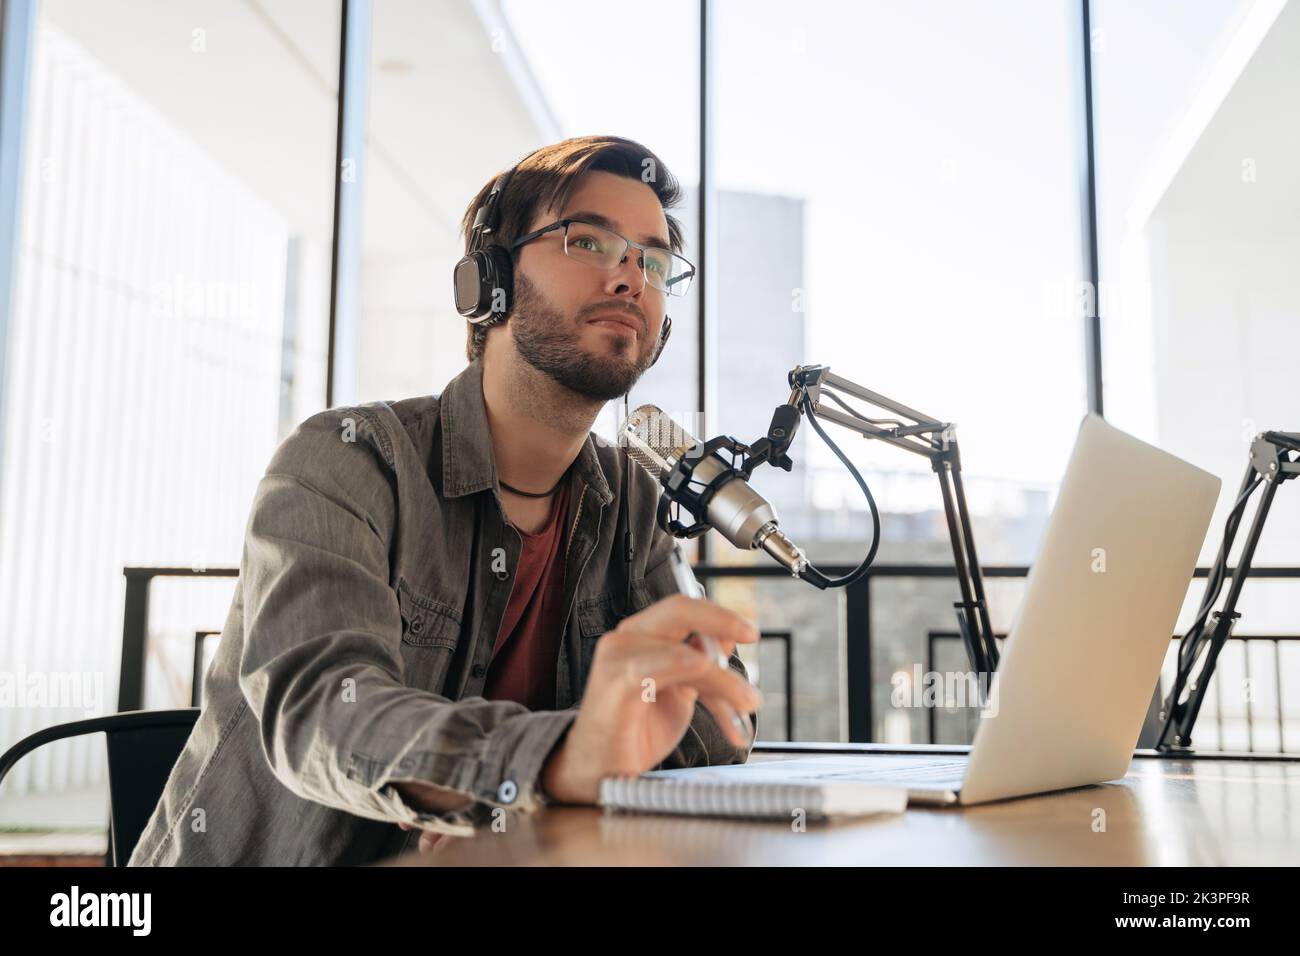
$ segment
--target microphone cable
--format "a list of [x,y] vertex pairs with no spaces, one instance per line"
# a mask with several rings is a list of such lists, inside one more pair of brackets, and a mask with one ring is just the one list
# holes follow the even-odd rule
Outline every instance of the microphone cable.
[[806,415],[811,426],[854,477],[865,496],[869,507],[873,525],[872,543],[865,558],[854,570],[838,578],[830,578],[809,563],[798,577],[821,589],[849,586],[864,577],[875,558],[881,539],[881,524],[877,505],[866,482],[853,464],[823,429],[819,423],[806,387],[803,387],[797,407]]

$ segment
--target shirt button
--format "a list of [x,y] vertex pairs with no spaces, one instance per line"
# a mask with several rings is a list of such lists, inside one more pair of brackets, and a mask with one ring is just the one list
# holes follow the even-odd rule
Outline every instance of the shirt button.
[[421,633],[423,629],[423,618],[418,617],[412,620],[410,627],[410,632],[417,634]]
[[513,779],[507,779],[500,784],[497,793],[497,797],[500,802],[506,804],[512,803],[515,799],[517,795],[517,785]]
[[502,581],[506,580],[509,576],[509,571],[505,569],[500,569],[495,572],[497,579]]
[[481,665],[474,665],[471,672],[473,677],[480,678],[484,676],[485,672],[485,668]]

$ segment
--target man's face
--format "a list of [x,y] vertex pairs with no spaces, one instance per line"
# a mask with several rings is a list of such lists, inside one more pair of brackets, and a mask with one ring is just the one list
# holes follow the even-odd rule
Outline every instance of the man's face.
[[[521,359],[577,393],[604,402],[626,393],[645,371],[652,359],[664,317],[667,294],[646,283],[639,264],[640,252],[629,248],[626,260],[606,272],[564,254],[564,230],[555,230],[522,246],[514,277],[514,304],[506,327]],[[530,232],[565,217],[583,218],[583,213],[598,213],[611,220],[614,231],[636,242],[651,235],[668,244],[667,219],[652,188],[645,183],[606,172],[590,172],[581,179],[563,211],[545,210],[527,227]],[[635,331],[608,319],[610,312],[632,322]]]

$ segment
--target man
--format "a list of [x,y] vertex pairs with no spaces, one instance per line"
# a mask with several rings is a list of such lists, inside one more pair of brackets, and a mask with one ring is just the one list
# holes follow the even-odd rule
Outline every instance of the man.
[[[204,710],[130,859],[131,864],[351,864],[375,861],[410,847],[417,831],[458,834],[547,802],[594,804],[601,779],[665,767],[744,762],[753,743],[747,732],[761,700],[734,651],[736,644],[758,639],[754,625],[708,600],[678,596],[669,558],[676,544],[655,523],[659,486],[617,448],[595,440],[589,429],[605,402],[626,392],[655,358],[681,242],[681,226],[664,212],[679,198],[676,181],[644,146],[614,137],[583,137],[537,150],[517,166],[498,198],[499,220],[490,240],[508,250],[514,268],[507,310],[469,328],[468,366],[438,395],[327,410],[308,419],[279,447],[259,485],[249,519],[237,591],[204,690]],[[693,631],[716,637],[729,668],[684,641]],[[496,177],[477,196],[464,217],[468,250],[475,217]],[[614,490],[626,483],[634,489],[624,525]]]

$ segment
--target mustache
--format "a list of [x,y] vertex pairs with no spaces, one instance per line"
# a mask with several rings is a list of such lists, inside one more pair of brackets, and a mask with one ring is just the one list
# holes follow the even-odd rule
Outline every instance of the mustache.
[[632,305],[603,303],[587,307],[580,311],[578,318],[582,321],[586,321],[591,317],[599,314],[610,313],[619,314],[632,319],[643,333],[647,330],[647,321],[643,312],[639,307]]

